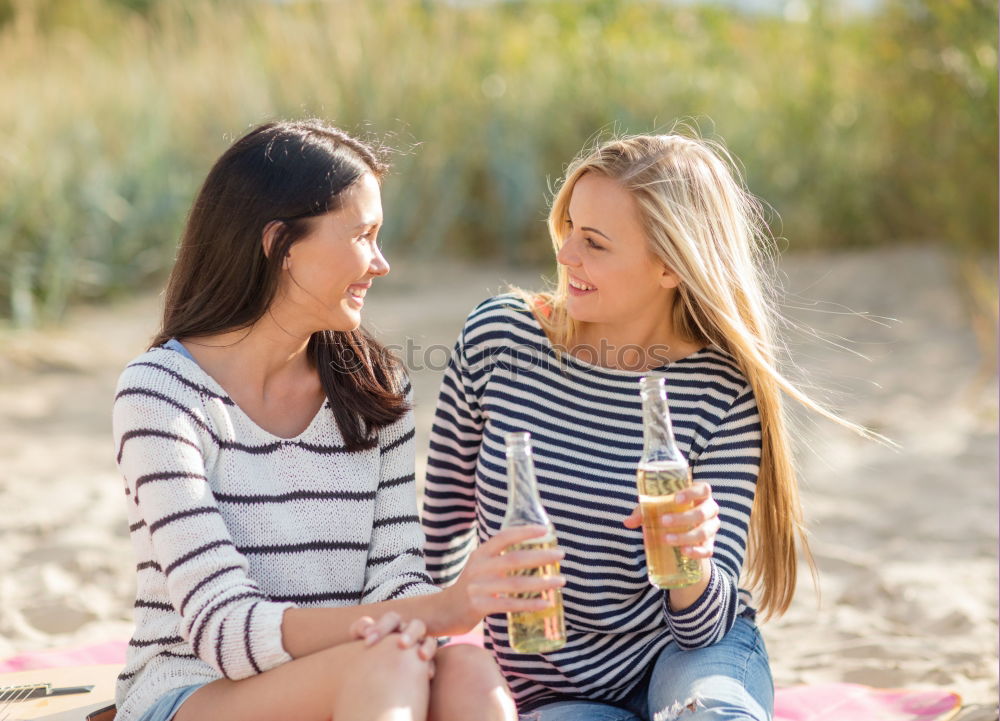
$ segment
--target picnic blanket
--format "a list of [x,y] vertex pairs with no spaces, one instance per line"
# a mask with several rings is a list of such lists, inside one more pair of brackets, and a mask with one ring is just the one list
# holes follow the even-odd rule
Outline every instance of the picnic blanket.
[[[842,683],[826,683],[776,689],[774,721],[951,721],[958,716],[962,703],[958,693],[942,690],[902,689],[882,689],[858,684]],[[0,674],[47,668],[95,666],[124,663],[127,641],[110,641],[102,643],[73,648],[25,652],[0,661]],[[478,630],[452,638],[449,643],[469,643],[482,646],[482,634]]]

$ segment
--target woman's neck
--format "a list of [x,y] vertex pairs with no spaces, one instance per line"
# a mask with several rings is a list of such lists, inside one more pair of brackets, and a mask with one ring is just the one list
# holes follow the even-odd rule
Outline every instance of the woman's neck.
[[309,337],[287,330],[276,322],[268,313],[251,327],[212,335],[181,339],[197,362],[232,395],[252,395],[263,399],[274,393],[285,394],[291,388],[300,388],[304,379],[317,375],[308,357],[307,350]]
[[641,371],[659,367],[681,359],[701,349],[705,345],[682,339],[674,332],[670,317],[647,321],[637,320],[629,324],[577,323],[577,333],[570,343],[570,352],[576,357],[586,362],[605,367],[626,370]]

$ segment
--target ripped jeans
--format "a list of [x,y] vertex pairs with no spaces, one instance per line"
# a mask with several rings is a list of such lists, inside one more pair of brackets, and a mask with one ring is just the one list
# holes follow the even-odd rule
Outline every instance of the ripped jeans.
[[521,715],[521,721],[768,721],[772,720],[774,691],[767,653],[759,631],[753,621],[740,617],[719,644],[685,652],[672,643],[659,654],[650,673],[621,701],[614,704],[581,700],[558,701]]

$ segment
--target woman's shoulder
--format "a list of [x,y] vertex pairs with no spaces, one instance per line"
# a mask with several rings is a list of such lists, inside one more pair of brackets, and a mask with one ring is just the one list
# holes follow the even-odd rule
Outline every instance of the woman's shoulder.
[[128,362],[119,377],[119,386],[126,385],[146,385],[155,382],[163,373],[177,373],[183,370],[176,362],[176,358],[181,356],[178,352],[167,349],[161,346],[151,348]]
[[537,339],[538,335],[544,335],[526,298],[518,293],[511,292],[490,297],[478,304],[468,315],[463,330],[465,340],[509,339],[513,337]]
[[708,384],[733,399],[749,391],[751,387],[735,358],[725,350],[713,344],[709,344],[688,356],[672,363],[667,366],[667,371],[678,377],[695,383]]
[[469,314],[469,320],[481,317],[500,317],[512,315],[521,315],[530,312],[525,297],[518,293],[509,292],[489,297],[477,304]]
[[130,361],[119,376],[116,393],[116,400],[126,394],[141,394],[162,396],[181,401],[187,401],[209,397],[228,400],[226,396],[193,360],[174,350],[162,347],[153,347]]

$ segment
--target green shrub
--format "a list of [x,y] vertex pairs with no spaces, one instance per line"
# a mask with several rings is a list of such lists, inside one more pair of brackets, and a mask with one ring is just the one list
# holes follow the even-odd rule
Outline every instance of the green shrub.
[[921,239],[968,251],[992,247],[997,238],[997,5],[985,0],[887,0],[875,14],[833,15],[830,3],[813,0],[809,19],[742,14],[707,5],[672,7],[662,3],[558,0],[473,4],[434,2],[193,2],[142,0],[0,0],[0,126],[6,130],[0,161],[0,314],[23,324],[58,316],[73,299],[103,297],[158,282],[171,261],[187,208],[209,166],[235,136],[267,118],[318,115],[393,146],[395,171],[385,185],[386,243],[406,252],[540,261],[550,253],[543,222],[548,185],[594,132],[668,130],[677,118],[692,120],[708,135],[722,138],[745,166],[748,184],[781,214],[774,227],[791,248],[828,248]]

